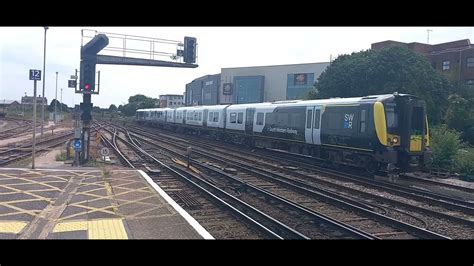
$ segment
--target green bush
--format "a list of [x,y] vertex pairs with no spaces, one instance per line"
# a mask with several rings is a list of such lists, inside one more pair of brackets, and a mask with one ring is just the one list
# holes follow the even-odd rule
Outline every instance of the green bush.
[[430,145],[432,149],[432,162],[431,166],[437,168],[442,168],[450,170],[454,170],[456,166],[455,162],[458,152],[462,145],[460,137],[460,133],[452,129],[448,129],[446,125],[439,125],[431,129],[431,141]]
[[467,148],[465,149],[461,149],[458,153],[456,157],[456,169],[460,174],[465,175],[474,175],[474,148]]
[[57,160],[55,161],[65,161],[66,159],[66,152],[61,151],[60,154],[57,154],[55,159]]

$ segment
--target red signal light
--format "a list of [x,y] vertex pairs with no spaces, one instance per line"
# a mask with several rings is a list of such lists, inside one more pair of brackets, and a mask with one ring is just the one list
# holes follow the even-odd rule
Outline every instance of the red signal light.
[[85,84],[85,90],[90,90],[91,87],[90,84]]

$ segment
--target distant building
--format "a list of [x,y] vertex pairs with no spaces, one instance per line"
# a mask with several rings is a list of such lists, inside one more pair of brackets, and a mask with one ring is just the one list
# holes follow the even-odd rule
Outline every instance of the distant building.
[[[21,100],[21,104],[29,105],[33,105],[34,100],[32,99],[35,97],[31,96],[23,96]],[[42,97],[36,97],[37,106],[42,104]],[[44,98],[44,105],[47,106],[48,104],[47,98],[45,96]]]
[[5,112],[10,109],[11,110],[16,110],[20,108],[21,106],[21,105],[18,101],[14,100],[7,100],[3,99],[5,100],[0,100],[0,112]]
[[207,75],[196,79],[186,85],[185,98],[185,106],[202,105],[218,105],[220,82],[220,74],[216,74],[214,75]]
[[401,45],[406,47],[413,51],[423,55],[429,60],[433,68],[446,75],[451,81],[455,82],[457,81],[474,87],[474,46],[471,44],[469,39],[464,39],[451,42],[442,43],[434,45],[414,42],[410,43],[397,42],[390,40],[371,44],[371,48],[375,50],[379,50],[391,45]]
[[183,106],[183,95],[175,94],[167,94],[165,95],[160,95],[159,98],[160,104],[160,108],[168,107],[173,108],[175,108]]
[[186,85],[186,105],[242,104],[243,103],[250,103],[267,102],[284,100],[303,99],[312,88],[317,79],[325,69],[329,66],[329,62],[322,62],[320,63],[313,63],[281,65],[229,68],[222,68],[220,74],[204,76],[194,80]]
[[0,100],[0,106],[8,108],[9,107],[18,107],[22,105],[18,102],[19,101],[14,100]]

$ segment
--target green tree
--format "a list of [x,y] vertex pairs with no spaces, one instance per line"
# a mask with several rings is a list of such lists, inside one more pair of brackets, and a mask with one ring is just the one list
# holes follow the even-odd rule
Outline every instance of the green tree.
[[430,145],[432,149],[432,166],[439,168],[443,168],[453,170],[455,166],[455,160],[459,150],[462,146],[460,138],[460,133],[454,130],[450,129],[444,124],[432,128],[431,133],[431,141]]
[[412,94],[418,96],[426,101],[427,105],[428,115],[431,122],[439,123],[443,117],[445,108],[448,104],[448,97],[453,88],[448,80],[442,75],[436,72],[424,57],[402,46],[391,46],[381,50],[368,50],[340,56],[320,75],[315,85],[315,90],[309,94],[309,98],[352,97],[391,93],[395,92]]
[[113,113],[116,112],[117,112],[117,107],[113,104],[111,104],[109,108],[109,112]]
[[157,105],[158,99],[145,96],[145,95],[138,94],[138,95],[133,96],[129,97],[128,102],[128,104],[118,106],[118,110],[126,116],[134,116],[136,111],[136,110],[140,109],[149,108],[153,108],[157,107]]

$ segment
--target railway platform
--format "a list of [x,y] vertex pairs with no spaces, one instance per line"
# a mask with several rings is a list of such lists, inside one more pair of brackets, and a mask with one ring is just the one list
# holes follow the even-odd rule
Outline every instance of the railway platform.
[[139,170],[106,170],[94,168],[60,169],[40,169],[0,168],[0,239],[213,239],[210,234],[175,202],[145,173]]

